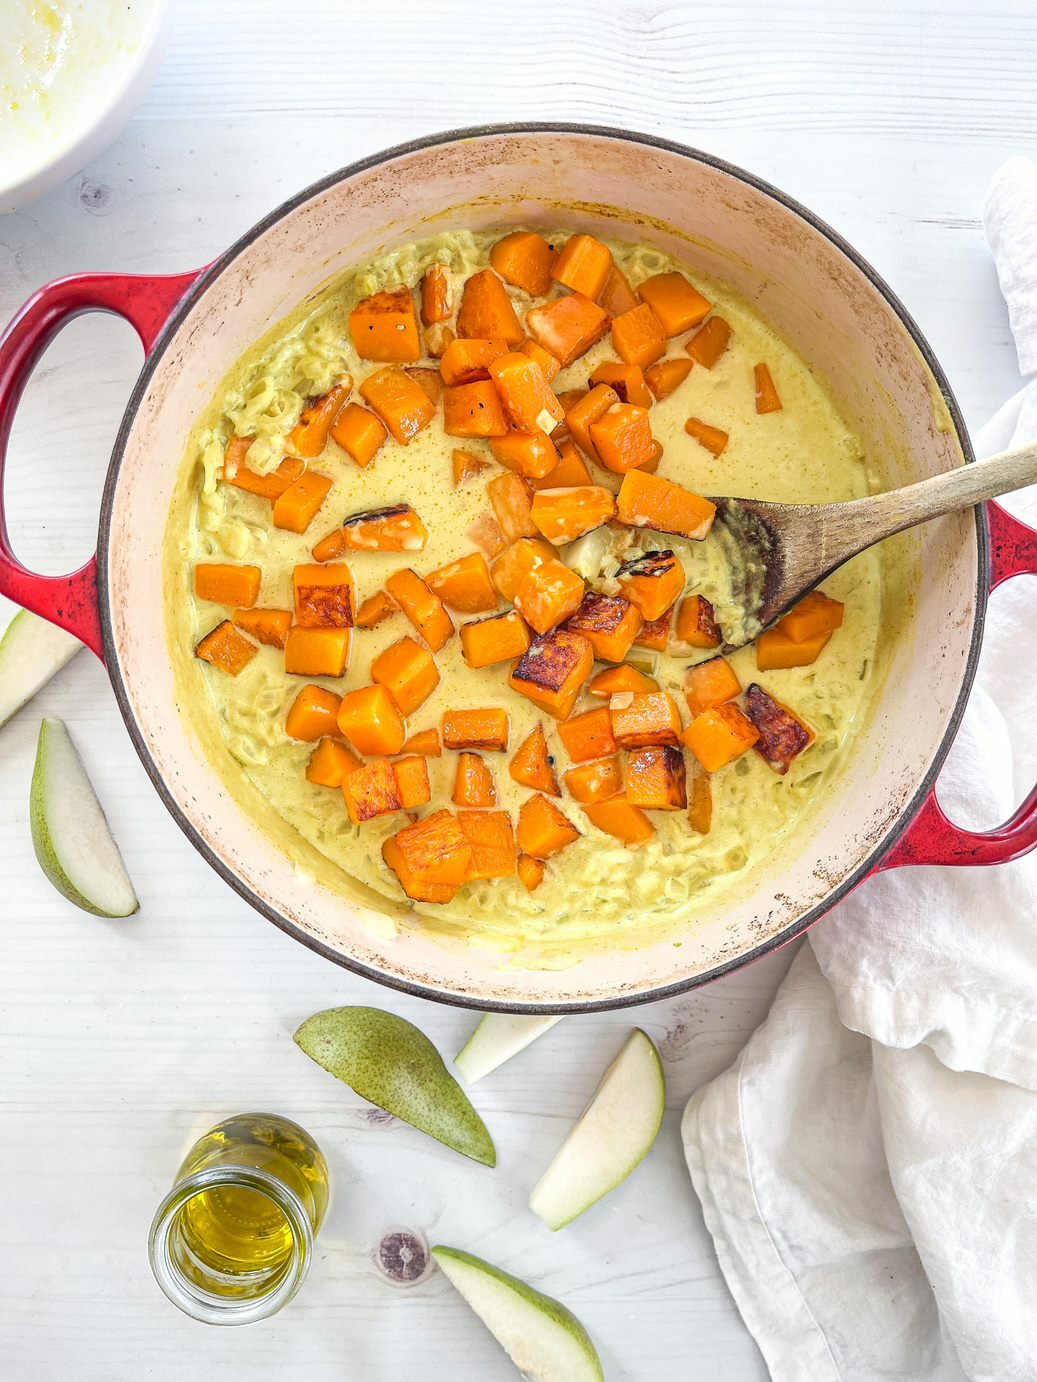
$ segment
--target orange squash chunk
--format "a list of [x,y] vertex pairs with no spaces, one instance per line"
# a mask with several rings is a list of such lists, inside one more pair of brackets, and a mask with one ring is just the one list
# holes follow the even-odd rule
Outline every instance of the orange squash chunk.
[[272,513],[273,525],[277,528],[300,534],[305,531],[325,500],[332,487],[333,481],[329,476],[315,471],[308,471],[273,502]]
[[551,438],[541,431],[512,431],[501,437],[491,439],[490,446],[495,459],[503,466],[521,476],[536,481],[556,468],[560,458]]
[[522,537],[509,545],[494,561],[490,569],[491,580],[502,597],[512,603],[519,587],[530,570],[537,565],[554,557],[554,549],[541,538]]
[[536,858],[545,859],[554,855],[579,838],[581,833],[572,823],[565,814],[542,794],[536,794],[523,803],[518,816],[517,839],[519,848],[525,853]]
[[258,566],[218,563],[198,563],[194,570],[195,593],[199,599],[245,608],[254,606],[258,598],[262,577],[262,570]]
[[496,557],[506,545],[506,540],[497,519],[488,513],[482,513],[467,531],[466,537],[482,549],[488,557]]
[[520,784],[552,796],[560,796],[560,790],[542,725],[539,723],[515,752],[509,765],[509,772],[512,779]]
[[451,314],[449,287],[449,276],[446,266],[437,263],[429,266],[422,277],[420,288],[422,323],[426,326],[447,321]]
[[697,594],[688,597],[682,601],[677,611],[674,629],[675,638],[681,643],[692,647],[706,649],[719,647],[724,638],[716,620],[713,605],[703,595]]
[[727,702],[697,716],[684,733],[683,741],[707,772],[714,772],[734,761],[755,744],[760,737],[759,732],[738,706],[731,702]]
[[793,759],[814,742],[816,734],[802,719],[757,684],[752,682],[746,692],[746,714],[761,736],[753,747],[780,776],[787,773]]
[[626,598],[640,610],[644,620],[651,621],[658,619],[671,608],[684,590],[686,578],[682,564],[670,549],[646,552],[622,564],[616,576]]
[[438,405],[442,397],[443,383],[441,376],[438,370],[425,366],[410,366],[404,371],[409,378],[420,386],[434,407]]
[[557,628],[534,640],[530,647],[517,662],[509,678],[509,687],[525,696],[557,719],[564,719],[570,714],[580,692],[592,669],[594,659],[593,646],[583,635],[567,629]]
[[592,434],[592,426],[597,422],[614,406],[620,404],[619,396],[611,386],[603,383],[595,385],[588,393],[581,396],[565,413],[565,422],[574,441],[589,458],[596,461],[598,457]]
[[567,789],[574,799],[583,804],[606,800],[619,794],[623,789],[622,773],[618,757],[612,756],[574,765],[563,774],[563,780]]
[[489,379],[489,365],[496,359],[509,353],[508,343],[500,339],[480,339],[457,338],[448,345],[440,358],[440,370],[444,384],[455,386]]
[[396,875],[405,893],[414,900],[441,903],[450,902],[468,876],[472,861],[472,847],[454,815],[446,809],[432,813],[424,819],[406,827],[385,841],[382,846],[383,859]]
[[230,620],[224,620],[199,641],[194,650],[196,657],[235,677],[250,663],[259,650],[255,645],[242,635]]
[[439,672],[431,653],[409,637],[404,637],[381,652],[371,663],[371,681],[386,687],[403,716],[411,715],[432,693],[439,682]]
[[352,391],[353,381],[351,377],[347,377],[322,396],[308,399],[298,422],[289,435],[287,442],[288,448],[293,454],[309,459],[319,456],[325,449],[332,426]]
[[593,677],[587,688],[591,695],[610,699],[612,695],[625,692],[638,693],[645,693],[659,690],[658,683],[651,677],[628,665],[622,665],[605,669]]
[[360,358],[379,362],[408,363],[417,361],[422,353],[417,317],[410,289],[403,285],[397,289],[380,291],[359,302],[350,313],[350,331],[354,345]]
[[551,270],[555,260],[555,251],[544,237],[534,232],[516,231],[505,236],[494,245],[490,252],[490,264],[504,281],[535,297],[544,296],[551,287]]
[[341,677],[349,665],[352,635],[352,628],[306,627],[294,626],[288,631],[284,646],[284,671],[290,675]]
[[591,473],[572,441],[566,440],[558,448],[559,462],[545,475],[531,478],[535,489],[572,488],[593,484]]
[[762,414],[782,410],[783,405],[777,391],[767,364],[759,364],[754,367],[755,396],[756,412]]
[[484,555],[480,551],[469,554],[432,571],[425,578],[428,585],[447,606],[468,613],[479,613],[495,609],[498,604],[498,596],[491,580],[488,566]]
[[716,457],[720,456],[726,448],[729,440],[729,434],[723,430],[706,423],[700,419],[689,417],[684,423],[685,431]]
[[295,621],[298,626],[308,628],[352,628],[355,588],[350,568],[344,564],[300,564],[293,568],[293,582]]
[[403,808],[392,764],[384,759],[377,759],[361,766],[346,776],[341,785],[344,800],[350,820],[356,825],[382,815],[397,811]]
[[633,404],[639,407],[647,408],[651,406],[653,400],[646,383],[645,375],[639,366],[615,361],[607,361],[600,363],[590,376],[590,382],[592,386],[599,383],[606,383],[615,390],[621,402]]
[[655,461],[658,457],[647,410],[632,404],[618,403],[609,408],[601,418],[590,425],[590,434],[598,460],[605,468],[620,474]]
[[443,397],[444,413],[444,429],[447,435],[465,437],[499,437],[505,435],[509,429],[498,392],[491,380],[486,380],[445,388]]
[[842,626],[844,614],[844,606],[842,602],[833,599],[816,589],[803,598],[791,611],[778,621],[775,627],[795,642],[800,642],[833,632]]
[[594,485],[540,489],[532,498],[531,518],[536,528],[555,546],[561,546],[609,521],[616,513],[615,497],[606,487]]
[[814,663],[832,636],[831,632],[822,633],[796,642],[776,626],[760,634],[756,641],[756,658],[758,670],[764,671],[806,666]]
[[613,263],[602,289],[598,295],[597,302],[610,317],[619,316],[637,306],[637,298],[622,271]]
[[534,567],[526,576],[515,593],[514,602],[516,608],[526,621],[539,634],[544,634],[569,618],[580,607],[585,591],[585,584],[582,578],[554,557]]
[[712,788],[710,775],[696,767],[692,774],[691,793],[689,809],[689,826],[699,834],[708,834],[711,828],[713,808]]
[[426,354],[435,359],[440,359],[449,345],[456,339],[454,331],[443,323],[435,323],[424,330],[424,339]]
[[643,810],[629,803],[623,793],[603,801],[584,804],[583,809],[589,820],[600,830],[630,845],[644,843],[654,835],[655,828]]
[[510,876],[516,873],[516,846],[514,830],[510,815],[505,811],[481,810],[462,810],[457,813],[457,819],[472,848],[472,860],[468,875],[469,881]]
[[338,733],[337,717],[342,698],[317,685],[307,685],[300,690],[288,712],[285,723],[285,732],[291,738],[305,742],[315,741]]
[[435,417],[436,407],[423,388],[400,367],[390,366],[372,373],[360,384],[360,393],[394,438],[403,445],[407,445]]
[[452,799],[457,806],[476,808],[486,808],[495,806],[497,802],[497,793],[493,774],[480,755],[465,750],[458,755]]
[[414,733],[408,737],[403,746],[403,753],[428,757],[440,757],[442,752],[439,731],[435,728],[431,728]]
[[666,342],[660,322],[650,305],[643,303],[613,319],[611,325],[611,337],[614,349],[625,363],[638,366],[643,369],[661,358],[666,352]]
[[465,281],[456,321],[457,333],[460,337],[491,339],[502,339],[510,345],[516,345],[524,339],[525,334],[503,282],[491,268],[475,273]]
[[642,624],[642,615],[627,599],[602,595],[594,591],[587,591],[577,610],[568,621],[568,627],[582,634],[592,643],[596,659],[603,661],[621,662],[629,650]]
[[348,403],[337,417],[331,429],[332,438],[351,458],[362,469],[369,465],[388,436],[388,430],[375,414],[355,403]]
[[386,588],[432,651],[437,652],[450,640],[454,632],[454,626],[440,597],[409,567],[393,573],[386,581]]
[[600,707],[572,717],[559,723],[558,732],[573,762],[577,763],[599,758],[616,753],[617,746],[613,733],[610,712],[606,707]]
[[661,401],[670,396],[691,372],[694,363],[690,360],[672,359],[663,359],[644,371],[645,382],[657,401]]
[[490,463],[471,452],[461,449],[454,449],[452,453],[452,466],[453,482],[456,487],[490,468]]
[[679,711],[671,696],[662,691],[643,693],[618,693],[611,698],[609,708],[613,736],[618,746],[628,749],[665,745],[675,746],[680,742],[681,726]]
[[707,320],[685,345],[685,349],[695,362],[711,369],[715,366],[728,347],[731,335],[731,328],[726,320],[718,316],[713,316]]
[[510,733],[509,717],[506,711],[497,707],[480,708],[449,711],[442,716],[442,739],[444,747],[455,750],[474,749],[503,752],[507,750]]
[[514,428],[520,431],[534,431],[549,432],[563,418],[563,409],[537,361],[522,352],[511,352],[492,361],[489,366],[489,374],[499,392],[506,415]]
[[292,611],[268,608],[236,609],[232,621],[239,629],[248,634],[259,642],[274,647],[283,648],[292,623]]
[[712,526],[717,508],[710,501],[666,479],[634,469],[625,475],[617,500],[617,513],[619,520],[633,527],[646,527],[696,540],[704,539]]
[[653,276],[641,284],[638,291],[642,302],[649,304],[655,313],[666,336],[671,337],[699,324],[708,315],[712,305],[679,271],[670,271]]
[[539,365],[546,380],[550,383],[557,375],[561,368],[560,362],[547,350],[537,342],[527,337],[518,348],[524,354]]
[[538,536],[538,531],[531,517],[533,493],[532,487],[524,478],[511,473],[496,475],[487,485],[487,493],[504,537],[510,544],[524,537]]
[[546,865],[543,861],[526,854],[519,854],[517,864],[517,870],[519,878],[527,892],[533,892],[543,880],[546,870]]
[[570,237],[558,255],[551,271],[551,276],[556,282],[596,300],[606,285],[613,262],[612,254],[606,245],[589,234],[577,234]]
[[530,645],[531,637],[525,622],[516,609],[484,619],[464,624],[459,628],[464,659],[469,667],[478,668],[509,660],[522,655]]
[[323,737],[308,762],[305,774],[307,780],[313,784],[333,788],[341,787],[345,777],[361,766],[361,760],[347,747],[330,738]]
[[338,729],[361,755],[390,756],[400,753],[406,738],[403,718],[387,688],[376,683],[345,693],[337,714]]
[[245,463],[246,455],[255,438],[235,436],[230,437],[226,447],[222,475],[223,481],[241,489],[272,501],[279,497],[292,484],[301,477],[305,470],[304,462],[296,457],[286,457],[277,468],[268,474],[262,475],[250,469]]
[[398,551],[413,552],[423,550],[427,541],[427,529],[416,511],[408,504],[398,504],[381,508],[359,511],[347,517],[340,528],[331,533],[313,548],[313,555],[316,561],[327,561],[347,551]]
[[645,622],[635,640],[635,646],[644,647],[659,652],[665,652],[667,648],[672,620],[672,611],[668,611],[658,619]]
[[418,806],[426,804],[431,800],[431,786],[426,762],[422,756],[411,755],[395,760],[392,765],[392,769],[396,784],[398,798],[403,809],[411,810]]
[[686,770],[683,752],[671,746],[654,746],[632,750],[627,759],[625,781],[625,796],[630,804],[644,809],[683,810],[687,805]]
[[604,336],[609,327],[609,315],[589,298],[577,292],[531,309],[527,314],[527,328],[536,341],[558,359],[564,368],[583,355]]
[[395,601],[385,590],[379,590],[359,604],[355,620],[355,627],[369,629],[376,627],[399,609]]

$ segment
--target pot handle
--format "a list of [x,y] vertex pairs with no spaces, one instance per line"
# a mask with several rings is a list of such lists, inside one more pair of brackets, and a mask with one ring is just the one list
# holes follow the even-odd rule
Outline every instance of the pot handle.
[[[925,799],[917,815],[878,867],[879,871],[910,865],[933,865],[954,866],[999,864],[1021,857],[1037,847],[1037,786],[1009,820],[991,831],[970,831],[951,822],[939,805],[934,787]],[[994,501],[986,505],[990,547],[990,591],[1014,576],[1037,573],[1037,531],[1020,522]]]
[[101,311],[120,315],[134,327],[148,355],[172,311],[203,270],[183,274],[154,276],[95,273],[74,274],[46,284],[25,303],[0,337],[0,594],[74,634],[104,661],[97,588],[96,555],[75,573],[53,578],[33,573],[18,561],[10,545],[3,503],[3,471],[16,408],[33,370],[44,350],[64,325],[84,312]]

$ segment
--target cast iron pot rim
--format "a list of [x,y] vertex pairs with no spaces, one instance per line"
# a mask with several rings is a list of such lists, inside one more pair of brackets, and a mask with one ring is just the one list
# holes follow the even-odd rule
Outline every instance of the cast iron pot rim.
[[112,628],[108,579],[111,515],[120,466],[135,416],[158,367],[189,311],[221,273],[268,229],[304,203],[360,173],[412,153],[454,142],[515,134],[568,134],[616,139],[679,155],[717,170],[754,188],[789,210],[833,244],[880,293],[904,326],[936,381],[949,412],[966,464],[975,459],[959,406],[933,350],[899,297],[855,248],[818,216],[767,181],[709,153],[663,138],[614,127],[578,122],[518,122],[474,126],[438,132],[370,155],[320,179],[281,203],[251,228],[200,274],[174,309],[159,334],[131,392],[113,448],[102,497],[98,538],[98,587],[104,656],[117,702],[134,747],[162,802],[195,848],[223,880],[265,918],[316,953],[361,976],[409,995],[463,1008],[506,1013],[551,1015],[615,1010],[682,995],[744,967],[794,940],[854,890],[873,870],[910,825],[934,785],[961,721],[975,676],[982,639],[988,595],[989,543],[983,508],[976,507],[977,555],[976,616],[961,686],[945,735],[917,790],[864,861],[819,902],[779,932],[746,951],[705,971],[649,989],[586,1001],[529,1003],[486,999],[394,976],[342,953],[313,936],[267,903],[212,850],[172,795],[137,725],[122,674]]

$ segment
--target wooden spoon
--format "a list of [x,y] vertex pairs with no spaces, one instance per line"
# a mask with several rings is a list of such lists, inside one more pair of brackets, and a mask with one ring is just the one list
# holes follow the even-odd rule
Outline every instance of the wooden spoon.
[[733,595],[746,609],[742,629],[726,631],[725,650],[733,650],[751,641],[842,564],[869,547],[905,529],[1037,482],[1037,445],[1031,445],[961,467],[897,490],[847,501],[813,505],[787,504],[740,498],[715,498],[717,512],[713,530],[724,545],[733,575]]

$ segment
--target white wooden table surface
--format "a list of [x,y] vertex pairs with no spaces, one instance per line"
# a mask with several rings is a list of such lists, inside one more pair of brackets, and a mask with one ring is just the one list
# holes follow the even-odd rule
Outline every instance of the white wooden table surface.
[[[472,1026],[470,1015],[384,992],[317,958],[259,918],[205,867],[160,806],[130,746],[100,665],[84,653],[0,735],[0,1167],[0,1374],[19,1382],[220,1379],[508,1379],[515,1371],[439,1275],[407,1288],[389,1284],[375,1261],[381,1236],[397,1228],[476,1251],[566,1300],[598,1340],[609,1379],[646,1382],[689,1377],[754,1382],[767,1372],[726,1291],[679,1154],[678,1124],[687,1094],[726,1066],[764,1013],[790,957],[777,956],[698,994],[640,1010],[569,1021],[475,1092],[501,1152],[496,1174],[466,1163],[398,1122],[385,1123],[293,1048],[291,1032],[311,1011],[345,1002],[379,1003],[416,1021],[450,1054]],[[1015,357],[978,217],[985,184],[1003,158],[1037,145],[1037,20],[1027,0],[827,0],[593,3],[301,0],[184,0],[156,85],[124,137],[80,176],[22,212],[0,219],[0,316],[5,320],[41,282],[74,270],[176,271],[205,263],[278,201],[324,173],[381,147],[437,129],[492,120],[555,118],[619,124],[673,137],[743,164],[799,197],[848,236],[905,298],[942,359],[971,424],[980,423],[1017,384]],[[242,1331],[207,1330],[168,1307],[150,1278],[145,1248],[150,1216],[189,1141],[220,1116],[255,1107],[287,1112],[315,1133],[332,1162],[336,1200],[305,1292],[278,1318]],[[96,317],[73,323],[42,363],[17,420],[7,494],[15,546],[39,570],[68,571],[91,550],[102,474],[140,352],[125,324]],[[634,1020],[659,1040],[668,1065],[669,1111],[663,1136],[635,1178],[574,1226],[553,1237],[524,1210],[525,1193]],[[140,915],[126,922],[99,922],[63,903],[38,872],[29,841],[26,798],[40,714],[65,716],[80,744],[142,898]]]

